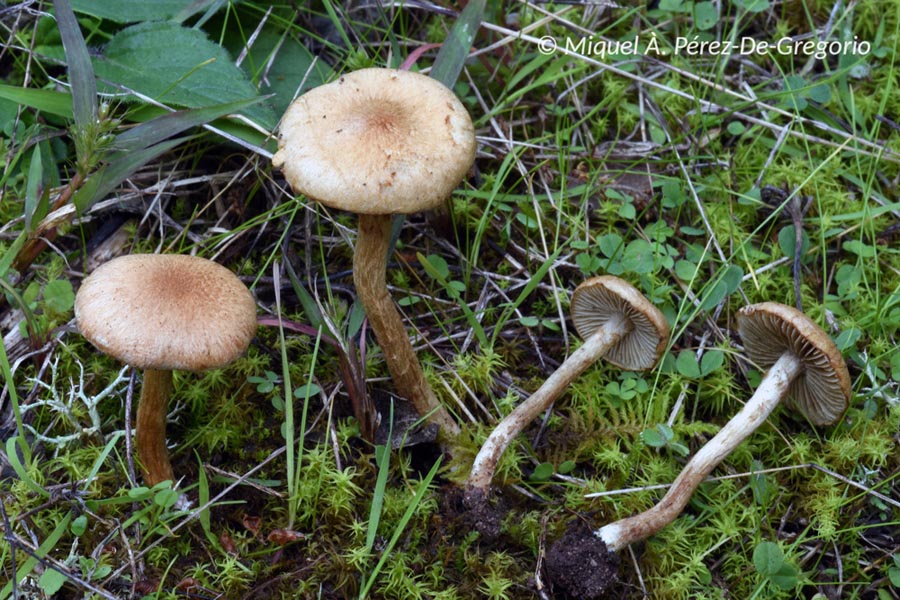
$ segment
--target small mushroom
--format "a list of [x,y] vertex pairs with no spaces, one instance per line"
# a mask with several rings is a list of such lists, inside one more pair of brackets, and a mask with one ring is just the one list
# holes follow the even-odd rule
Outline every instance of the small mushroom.
[[[582,559],[596,564],[601,556],[614,562],[615,553],[631,544],[652,536],[676,518],[683,510],[695,490],[716,466],[756,429],[760,426],[782,400],[798,410],[814,425],[822,426],[837,422],[847,409],[851,392],[849,372],[839,351],[828,335],[808,317],[792,307],[770,301],[745,307],[738,312],[738,329],[746,352],[754,363],[767,371],[755,393],[739,412],[708,442],[690,459],[660,502],[645,512],[605,525],[595,532],[598,547],[591,550],[593,554]],[[555,562],[570,562],[571,558],[563,548],[566,542],[561,540],[548,551],[548,568],[555,569]],[[567,592],[578,598],[597,596],[580,594],[570,587],[598,590],[604,587],[600,582],[572,582]]]
[[479,502],[486,496],[497,465],[503,453],[510,443],[528,424],[553,403],[576,377],[601,357],[614,365],[627,370],[647,370],[655,366],[663,352],[669,336],[669,327],[663,315],[632,285],[614,276],[597,276],[583,282],[574,291],[570,309],[575,328],[584,341],[537,390],[503,419],[485,441],[475,459],[471,473],[467,481],[467,496],[469,504]]
[[246,350],[257,328],[255,301],[246,286],[227,268],[204,258],[180,255],[135,254],[118,257],[100,266],[83,281],[75,299],[75,317],[80,333],[99,350],[132,366],[144,370],[143,384],[137,412],[135,431],[137,451],[145,482],[151,486],[174,477],[165,442],[167,405],[172,389],[172,370],[199,371],[221,367],[231,362]]
[[425,377],[386,284],[386,270],[392,215],[427,211],[440,205],[462,180],[474,161],[476,147],[473,124],[463,105],[449,89],[432,78],[406,71],[372,68],[348,73],[334,82],[314,88],[294,101],[287,110],[280,125],[279,148],[273,158],[273,166],[282,169],[293,191],[336,209],[357,213],[359,218],[353,270],[356,291],[377,339],[398,392],[410,400],[420,414],[452,436],[459,433],[459,426],[437,399]]

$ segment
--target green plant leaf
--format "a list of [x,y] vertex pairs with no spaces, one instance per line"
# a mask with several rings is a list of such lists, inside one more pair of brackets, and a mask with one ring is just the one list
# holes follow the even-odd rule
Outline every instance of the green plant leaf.
[[778,544],[770,541],[762,541],[755,547],[753,555],[753,562],[756,569],[763,576],[768,578],[779,572],[784,563],[784,557],[783,552]]
[[71,282],[66,279],[57,279],[47,283],[43,292],[44,301],[49,309],[53,312],[60,315],[68,313],[73,307],[75,296]]
[[48,596],[52,596],[59,591],[67,580],[67,576],[53,568],[47,568],[42,574],[39,580],[39,585],[42,591]]
[[43,164],[41,152],[41,144],[35,144],[31,160],[26,186],[24,212],[26,231],[31,232],[32,226],[46,216],[49,205],[43,182]]
[[719,369],[724,361],[724,355],[722,351],[718,350],[709,350],[703,354],[700,364],[700,371],[703,377]]
[[667,439],[655,428],[642,431],[640,434],[642,441],[648,446],[656,448],[663,448],[667,443]]
[[97,170],[73,196],[72,201],[76,209],[80,213],[86,210],[97,201],[101,199],[132,174],[139,168],[151,160],[182,143],[187,138],[178,138],[160,143],[147,149],[126,154],[119,159],[104,166]]
[[772,584],[782,590],[789,590],[794,588],[798,584],[797,569],[793,565],[783,564],[780,569],[769,577]]
[[[198,108],[256,97],[258,92],[221,46],[212,42],[200,31],[165,22],[150,22],[128,27],[114,35],[104,49],[103,55],[95,60],[94,67],[100,77],[138,92],[160,102],[181,107]],[[273,129],[277,120],[271,108],[263,106],[252,106],[242,112],[266,129]]]
[[486,4],[485,0],[470,0],[460,14],[443,43],[430,73],[430,76],[451,89],[454,87],[467,57],[483,18]]
[[70,525],[70,530],[74,536],[80,536],[86,531],[87,527],[87,516],[83,514],[73,519]]
[[[67,530],[72,517],[71,510],[59,521],[54,529],[46,539],[41,544],[35,553],[27,558],[18,569],[15,575],[15,580],[17,583],[22,581],[28,573],[30,573],[37,563],[39,559],[47,555],[50,550],[56,547],[63,535]],[[12,592],[13,581],[9,581],[0,591],[0,598],[7,598]]]
[[[251,81],[259,81],[260,92],[272,96],[269,101],[275,114],[282,115],[295,97],[332,79],[333,70],[326,61],[316,60],[316,56],[305,46],[293,37],[266,28],[257,36],[249,50],[246,47],[246,40],[237,28],[230,28],[227,34],[227,46],[233,54],[244,50],[247,54],[240,67],[247,75]],[[272,55],[277,52],[275,59],[271,61]]]
[[195,109],[182,110],[166,114],[135,126],[116,136],[112,144],[112,152],[107,160],[112,161],[122,157],[127,153],[146,149],[172,136],[194,127],[202,125],[225,115],[238,112],[262,101],[261,96],[227,103],[217,104]]
[[[794,257],[796,244],[795,229],[794,225],[787,225],[780,230],[778,235],[779,245],[784,256],[790,257]],[[801,256],[805,255],[809,246],[809,237],[806,231],[801,231],[801,247],[800,252]]]
[[156,21],[167,20],[178,14],[189,6],[196,3],[196,0],[154,0],[150,3],[146,0],[72,0],[72,8],[77,12],[120,23],[133,23],[145,21]]
[[42,112],[69,119],[73,119],[72,98],[69,94],[50,90],[22,88],[8,85],[0,84],[0,97]]
[[545,462],[538,465],[535,468],[529,479],[534,482],[543,482],[548,481],[554,472],[554,468],[553,463]]
[[683,350],[679,352],[676,361],[676,369],[683,376],[691,378],[698,378],[702,376],[701,368],[693,351],[687,350]]
[[72,93],[73,116],[76,129],[85,132],[92,128],[97,120],[98,112],[97,89],[95,75],[86,45],[79,26],[68,0],[54,0],[57,23],[65,53],[67,69]]

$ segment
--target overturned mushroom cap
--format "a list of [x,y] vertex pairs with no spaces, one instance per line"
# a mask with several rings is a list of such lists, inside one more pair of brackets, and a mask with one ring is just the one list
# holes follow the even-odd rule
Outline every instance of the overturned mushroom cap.
[[742,308],[738,313],[738,330],[746,351],[753,362],[763,369],[767,369],[777,361],[782,354],[789,351],[802,362],[802,370],[789,386],[787,404],[800,410],[814,425],[828,425],[838,420],[848,408],[851,391],[850,377],[845,363],[836,345],[822,329],[808,317],[792,307],[772,302],[764,302]]
[[246,286],[228,269],[210,260],[194,256],[138,254],[119,257],[103,264],[84,280],[76,296],[75,314],[78,327],[84,337],[103,352],[135,367],[143,369],[196,371],[220,367],[234,360],[247,348],[257,328],[255,301]]
[[279,148],[273,158],[273,166],[282,169],[292,189],[334,208],[362,214],[414,213],[434,208],[446,199],[463,178],[474,160],[476,146],[473,125],[467,111],[451,90],[435,80],[417,73],[389,69],[371,68],[348,73],[332,83],[317,87],[296,99],[287,110],[280,125]]
[[570,307],[573,323],[580,336],[586,339],[614,316],[621,315],[630,323],[631,329],[620,341],[606,352],[603,359],[621,368],[631,370],[651,369],[662,355],[670,332],[669,327],[662,313],[654,306],[634,287],[618,277],[605,275],[591,278],[580,284],[574,291]]

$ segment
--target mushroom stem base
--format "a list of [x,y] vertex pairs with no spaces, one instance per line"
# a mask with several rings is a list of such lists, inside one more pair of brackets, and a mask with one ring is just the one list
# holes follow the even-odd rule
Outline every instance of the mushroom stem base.
[[494,429],[482,446],[473,464],[472,470],[467,482],[467,488],[486,491],[489,487],[498,463],[504,451],[516,436],[532,421],[552,404],[576,377],[602,356],[626,334],[631,330],[632,326],[625,318],[620,315],[609,320],[593,334],[560,365],[537,390],[504,418]]
[[400,316],[389,294],[386,281],[386,263],[390,245],[391,215],[360,214],[359,219],[359,230],[354,256],[354,283],[362,305],[382,351],[397,392],[411,401],[418,412],[431,423],[439,425],[443,433],[455,437],[460,433],[460,427],[438,400],[426,379]]
[[616,552],[633,543],[650,537],[678,517],[690,499],[694,491],[716,466],[756,429],[761,425],[785,396],[791,383],[801,373],[802,365],[797,356],[785,352],[768,371],[754,394],[739,413],[732,418],[713,438],[697,451],[678,476],[661,501],[653,507],[642,513],[605,525],[595,532],[612,552]]
[[168,479],[174,482],[174,472],[170,462],[166,445],[166,424],[167,408],[172,389],[172,371],[148,369],[144,373],[143,384],[136,417],[135,434],[137,452],[146,485],[151,486]]

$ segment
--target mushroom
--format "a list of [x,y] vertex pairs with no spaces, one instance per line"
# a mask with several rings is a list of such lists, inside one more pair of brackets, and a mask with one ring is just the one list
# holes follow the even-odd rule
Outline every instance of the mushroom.
[[386,271],[392,216],[430,210],[440,205],[464,177],[474,160],[476,146],[472,121],[464,107],[451,90],[435,80],[416,73],[389,69],[371,68],[348,73],[332,83],[314,88],[291,103],[280,124],[279,148],[273,158],[273,166],[281,168],[293,191],[333,208],[359,214],[358,234],[354,253],[353,276],[358,296],[378,341],[398,393],[411,401],[419,413],[454,437],[460,431],[457,423],[439,402],[425,377],[387,287]]
[[228,269],[210,260],[194,256],[136,254],[118,257],[100,266],[83,281],[75,300],[75,317],[80,333],[99,350],[132,366],[144,370],[143,384],[137,412],[135,431],[137,451],[145,482],[151,486],[174,477],[165,442],[167,405],[172,389],[172,370],[199,371],[221,367],[231,362],[246,350],[257,328],[255,300],[246,286]]
[[496,467],[503,453],[511,442],[531,421],[552,404],[574,379],[601,356],[617,367],[629,370],[647,370],[655,366],[663,352],[669,336],[669,327],[663,315],[633,286],[616,276],[596,276],[583,282],[574,291],[570,309],[575,328],[584,341],[537,390],[503,419],[485,441],[477,455],[466,488],[467,503],[478,503],[486,496]]
[[[744,349],[754,363],[768,371],[756,391],[740,412],[736,415],[690,459],[660,502],[645,512],[605,525],[595,532],[598,546],[591,551],[593,555],[581,559],[595,563],[603,557],[613,562],[615,553],[631,544],[652,536],[676,518],[683,510],[695,490],[713,469],[760,425],[782,400],[801,412],[813,425],[822,426],[836,422],[848,408],[851,391],[849,373],[840,352],[828,335],[808,317],[792,307],[770,301],[741,308],[737,316],[739,333],[744,343]],[[566,542],[561,540],[548,552],[548,568],[555,571],[554,562],[571,562],[572,556],[564,549]],[[584,581],[570,583],[574,587],[587,586],[597,589],[602,586]],[[569,593],[577,597],[594,597],[581,595],[570,588]]]

